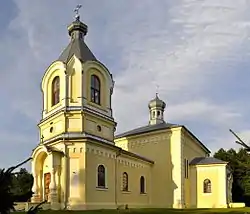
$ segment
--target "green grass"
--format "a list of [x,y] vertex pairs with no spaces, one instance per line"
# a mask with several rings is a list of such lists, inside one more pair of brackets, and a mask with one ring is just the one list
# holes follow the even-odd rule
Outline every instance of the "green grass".
[[[250,208],[231,208],[229,209],[179,209],[139,209],[119,210],[120,211],[114,210],[102,210],[82,211],[54,211],[50,210],[44,211],[39,211],[38,214],[218,214],[228,214],[243,214],[248,212],[250,214]],[[25,214],[25,212],[15,212],[12,214]]]

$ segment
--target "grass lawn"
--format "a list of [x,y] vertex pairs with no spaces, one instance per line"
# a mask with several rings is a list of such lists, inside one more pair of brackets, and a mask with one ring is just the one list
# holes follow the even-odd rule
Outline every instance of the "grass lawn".
[[[42,214],[164,214],[162,213],[171,214],[215,214],[219,213],[224,214],[241,214],[248,213],[250,214],[250,208],[232,208],[228,209],[182,209],[184,210],[178,209],[138,209],[122,210],[116,211],[118,210],[104,210],[84,211],[54,211],[50,210],[44,211],[40,211],[37,213]],[[17,212],[13,214],[25,214],[25,212]]]

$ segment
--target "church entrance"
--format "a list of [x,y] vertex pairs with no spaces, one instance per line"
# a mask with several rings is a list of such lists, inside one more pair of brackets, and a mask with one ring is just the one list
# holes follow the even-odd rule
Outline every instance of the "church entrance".
[[44,200],[47,200],[48,202],[49,192],[50,192],[49,187],[51,179],[51,174],[49,173],[45,173],[44,176]]

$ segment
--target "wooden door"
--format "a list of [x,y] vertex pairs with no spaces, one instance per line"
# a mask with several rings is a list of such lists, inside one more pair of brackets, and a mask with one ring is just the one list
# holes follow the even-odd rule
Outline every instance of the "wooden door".
[[49,187],[51,179],[51,174],[49,173],[45,173],[44,176],[44,200],[47,200],[48,202],[49,191],[50,193]]

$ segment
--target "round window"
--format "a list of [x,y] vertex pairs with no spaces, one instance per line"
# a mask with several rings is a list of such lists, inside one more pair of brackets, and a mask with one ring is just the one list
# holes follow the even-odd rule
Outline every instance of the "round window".
[[50,128],[50,133],[54,132],[53,131],[53,127]]
[[97,129],[100,133],[101,129],[101,126],[99,125],[97,125]]

